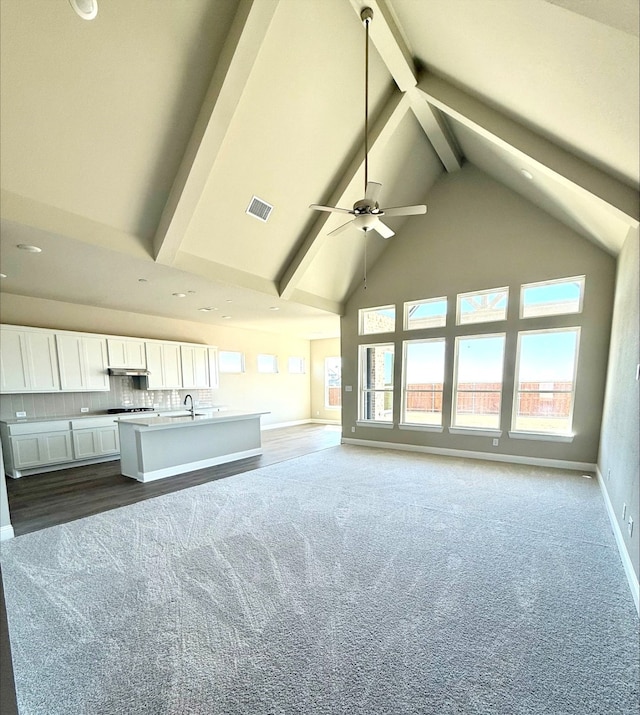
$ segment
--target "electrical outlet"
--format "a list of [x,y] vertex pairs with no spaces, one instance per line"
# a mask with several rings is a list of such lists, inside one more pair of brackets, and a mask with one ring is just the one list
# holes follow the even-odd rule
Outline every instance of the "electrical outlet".
[[499,444],[499,440],[498,438],[494,438],[492,441],[492,446],[497,447]]
[[623,503],[622,512],[622,520],[624,521],[626,517],[626,511],[627,507],[626,503]]
[[629,537],[632,537],[633,533],[633,518],[631,517],[629,517],[628,524],[628,531]]
[[354,433],[355,433],[356,429],[355,426],[352,426],[351,428],[351,432]]
[[81,413],[87,413],[89,412],[89,408],[87,407],[82,407],[80,410]]
[[27,416],[27,415],[26,411],[18,411],[14,414],[16,414],[16,418],[26,418]]

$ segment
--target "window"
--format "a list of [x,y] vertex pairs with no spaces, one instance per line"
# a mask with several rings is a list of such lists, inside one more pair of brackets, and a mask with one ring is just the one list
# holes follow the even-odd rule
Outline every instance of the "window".
[[360,396],[359,419],[363,421],[384,422],[392,424],[393,418],[393,384],[394,362],[394,345],[390,344],[360,345]]
[[446,297],[432,299],[408,302],[404,303],[404,330],[410,330],[425,329],[446,326],[447,301]]
[[456,337],[455,366],[455,392],[453,404],[453,426],[482,429],[499,429],[505,337],[503,334]]
[[374,308],[359,310],[359,334],[361,335],[390,332],[395,331],[395,306],[391,305]]
[[445,355],[445,339],[440,339],[427,340],[405,341],[404,345],[403,378],[403,401],[401,419],[401,423],[419,425],[442,425],[442,407]]
[[228,351],[220,351],[218,355],[219,371],[222,373],[240,373],[244,372],[244,355],[242,352]]
[[300,357],[289,357],[288,362],[288,372],[292,374],[305,374],[305,362],[304,358]]
[[585,276],[576,277],[521,285],[520,318],[577,313],[582,311]]
[[574,328],[520,332],[518,336],[516,371],[516,386],[514,398],[513,431],[563,435],[571,434],[576,371],[580,328]]
[[494,289],[458,294],[457,299],[457,314],[456,323],[459,325],[506,320],[508,299],[508,287]]
[[325,409],[337,409],[341,408],[341,357],[329,357],[325,359]]
[[278,371],[277,356],[269,354],[258,354],[257,359],[258,373],[277,373]]

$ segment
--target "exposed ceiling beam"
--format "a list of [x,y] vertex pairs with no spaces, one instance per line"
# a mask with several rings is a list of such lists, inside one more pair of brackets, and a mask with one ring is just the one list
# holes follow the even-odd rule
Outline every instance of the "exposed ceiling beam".
[[411,107],[419,123],[448,173],[461,168],[461,156],[460,151],[442,117],[426,103],[423,96],[416,92],[417,74],[412,54],[392,14],[384,0],[350,0],[359,18],[363,7],[370,7],[373,11],[373,19],[369,26],[370,39],[401,92],[408,92],[411,102]]
[[427,101],[441,111],[515,156],[525,157],[536,163],[540,171],[553,174],[556,179],[585,192],[601,200],[621,218],[637,225],[640,209],[637,190],[607,174],[522,125],[499,112],[444,80],[434,75],[427,75],[420,79],[417,89]]
[[373,11],[373,19],[370,23],[369,30],[370,39],[401,92],[405,92],[417,85],[417,77],[411,53],[404,40],[389,10],[383,0],[350,0],[353,7],[359,17],[363,8],[370,7]]
[[[306,237],[284,271],[279,284],[280,297],[290,299],[299,282],[326,239],[326,224],[333,214],[320,211],[311,231]],[[369,133],[369,151],[380,149],[388,142],[409,109],[408,97],[395,91],[384,107]],[[326,203],[328,205],[335,206],[339,205],[350,184],[364,168],[364,145],[357,152]]]
[[154,240],[154,250],[156,261],[170,266],[175,259],[189,223],[200,199],[211,170],[227,132],[269,27],[279,0],[240,0],[238,8],[189,142],[159,223]]
[[462,165],[462,154],[441,113],[427,102],[420,92],[412,88],[409,94],[410,98],[411,109],[445,168],[447,172],[453,172],[459,170]]

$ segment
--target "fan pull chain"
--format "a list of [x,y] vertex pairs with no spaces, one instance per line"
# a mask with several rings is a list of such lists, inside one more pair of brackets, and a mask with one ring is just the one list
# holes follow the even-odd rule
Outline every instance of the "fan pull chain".
[[364,231],[364,290],[368,289],[367,288],[367,235],[368,231]]

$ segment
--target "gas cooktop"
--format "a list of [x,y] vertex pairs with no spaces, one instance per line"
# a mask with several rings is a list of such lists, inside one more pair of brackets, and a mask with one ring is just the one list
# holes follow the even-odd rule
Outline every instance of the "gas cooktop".
[[140,412],[149,412],[156,411],[151,407],[121,407],[119,408],[112,408],[107,410],[108,415],[109,414],[135,413]]

